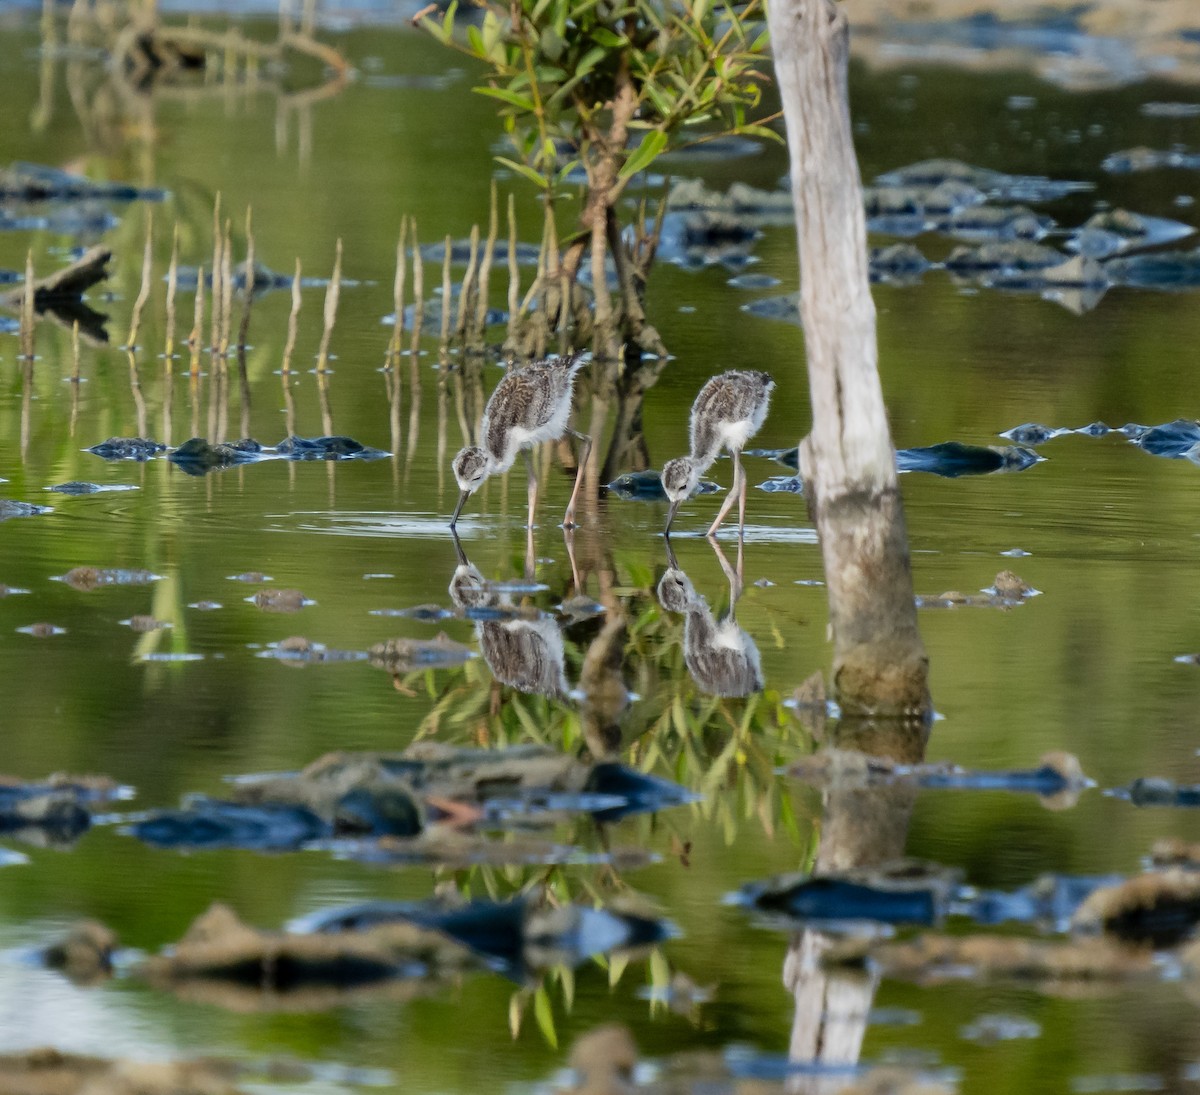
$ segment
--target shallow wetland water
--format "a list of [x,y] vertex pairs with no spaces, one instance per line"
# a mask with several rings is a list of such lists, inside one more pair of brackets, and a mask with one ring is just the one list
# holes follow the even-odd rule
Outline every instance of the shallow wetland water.
[[[534,582],[526,581],[525,482],[519,465],[468,502],[456,545],[445,525],[458,497],[449,464],[472,408],[454,357],[439,371],[436,329],[386,373],[397,234],[408,214],[425,245],[486,223],[498,124],[455,60],[405,24],[332,17],[317,33],[349,59],[356,77],[313,97],[282,81],[127,98],[89,57],[42,51],[38,12],[0,4],[0,166],[25,160],[166,192],[162,200],[0,208],[0,270],[51,272],[93,242],[112,248],[111,277],[86,297],[107,319],[108,345],[83,339],[73,384],[71,328],[39,321],[31,368],[14,332],[0,339],[0,499],[52,508],[0,521],[0,667],[4,774],[36,782],[58,772],[104,774],[133,794],[95,806],[86,832],[33,823],[13,831],[0,894],[0,1052],[47,1046],[107,1056],[290,1059],[342,1068],[306,1077],[314,1087],[370,1080],[412,1093],[530,1090],[553,1083],[575,1038],[615,1019],[680,1090],[838,1089],[856,1058],[969,1092],[1187,1090],[1200,1074],[1196,971],[1171,948],[1149,974],[1080,983],[978,974],[919,979],[872,970],[788,991],[784,973],[836,937],[756,914],[727,895],[773,875],[810,869],[822,840],[876,845],[957,873],[927,889],[932,930],[1065,940],[1065,925],[1028,915],[993,926],[975,893],[1020,892],[1042,876],[1135,876],[1158,839],[1200,840],[1190,795],[1108,794],[1146,776],[1199,785],[1200,646],[1200,458],[1156,456],[1125,433],[1064,433],[1036,445],[998,435],[1017,426],[1160,425],[1198,415],[1196,289],[1112,285],[1080,306],[931,269],[907,284],[877,284],[882,378],[896,447],[1026,445],[1044,458],[1023,470],[947,478],[914,470],[901,478],[935,709],[921,772],[886,773],[863,788],[791,768],[838,737],[822,713],[784,702],[829,659],[819,546],[798,494],[750,489],[742,593],[722,641],[759,668],[718,684],[682,647],[727,610],[737,537],[724,531],[716,551],[701,534],[721,500],[702,494],[682,507],[672,544],[689,611],[660,606],[666,504],[602,495],[587,504],[570,543],[557,526],[572,483],[556,461],[544,465]],[[852,64],[851,95],[863,180],[933,157],[1088,186],[1032,207],[1071,230],[1105,207],[1192,224],[1200,174],[1191,166],[1106,171],[1106,158],[1133,148],[1200,150],[1196,104],[1200,67],[1184,49],[1162,79],[1122,69],[1122,82],[1059,80],[1071,47],[1126,58],[1134,46],[1048,31],[960,49],[960,37],[867,42]],[[524,890],[663,919],[661,935],[626,953],[539,962],[528,937],[517,962],[463,957],[346,998],[205,992],[139,970],[218,900],[255,928],[274,930],[322,910],[368,901],[424,901],[454,886],[474,899],[510,900]],[[419,802],[421,828],[447,827],[453,850],[346,840],[348,804],[313,800],[308,838],[261,847],[164,847],[129,828],[196,795],[229,800],[234,775],[298,771],[331,751],[398,753],[419,740],[487,750],[532,743],[581,759],[620,733],[617,761],[688,791],[628,807],[629,787],[573,770],[560,799],[479,795],[485,838],[450,810],[442,790]],[[800,328],[741,307],[797,289],[794,235],[768,225],[737,263],[654,268],[647,311],[672,353],[641,414],[651,467],[684,451],[687,409],[704,378],[727,368],[765,369],[777,380],[771,413],[753,445],[787,450],[809,426]],[[241,260],[250,206],[256,259],[274,271],[328,278],[341,239],[343,278],[327,375],[314,375],[326,289],[305,287],[291,377],[280,377],[291,297],[285,288],[255,298],[243,381],[231,356],[227,394],[162,354],[172,225],[182,265],[210,264],[216,193]],[[85,450],[111,437],[280,440],[342,434],[391,455],[342,461],[266,459],[192,475],[169,459],[107,461]],[[30,958],[84,917],[105,923],[121,941],[116,977],[82,985]],[[774,191],[786,165],[780,148],[752,146],[745,155],[675,157],[664,168],[723,192],[735,181]],[[1066,794],[945,785],[949,772],[1033,771],[1050,751],[1071,752],[1095,785]],[[862,1049],[825,1046],[826,1073],[787,1069],[798,1006]],[[141,277],[147,211],[152,211],[154,276],[133,356],[123,350]],[[540,212],[523,183],[500,177],[500,195],[514,190],[522,241],[537,246]],[[636,940],[606,922],[570,936],[577,950]],[[909,241],[939,263],[962,241],[926,230]],[[975,597],[1008,569],[1039,595]],[[767,457],[745,457],[751,485],[793,472]],[[76,234],[48,212],[111,215]],[[722,1081],[685,1056],[702,1050],[726,1055]],[[179,292],[177,341],[190,329],[194,292]],[[919,735],[889,746],[902,763],[920,760]],[[927,930],[905,901],[896,938]],[[535,674],[510,663],[517,647],[542,659]],[[727,489],[732,468],[722,459],[709,476]],[[121,490],[52,492],[72,481]],[[425,263],[428,296],[442,272]],[[502,374],[484,365],[482,392]],[[316,87],[320,70],[289,76]],[[1179,898],[1193,923],[1198,897]]]

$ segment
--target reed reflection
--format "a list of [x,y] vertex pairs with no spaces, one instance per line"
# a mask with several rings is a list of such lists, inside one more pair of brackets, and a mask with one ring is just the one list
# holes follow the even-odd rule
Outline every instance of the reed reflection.
[[764,684],[759,652],[753,638],[736,622],[735,609],[743,590],[744,561],[742,539],[738,540],[736,566],[731,566],[724,552],[715,539],[709,540],[729,584],[729,601],[727,611],[718,619],[680,567],[669,538],[666,538],[668,568],[656,589],[659,602],[664,610],[685,616],[683,644],[685,665],[701,692],[722,697],[742,697],[762,690]]

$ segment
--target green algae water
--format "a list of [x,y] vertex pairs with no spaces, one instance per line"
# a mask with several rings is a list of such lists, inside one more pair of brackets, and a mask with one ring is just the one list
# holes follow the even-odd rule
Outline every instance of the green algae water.
[[[414,217],[422,244],[462,236],[487,218],[499,124],[468,73],[422,34],[395,25],[331,26],[320,33],[347,57],[357,77],[319,97],[274,84],[122,99],[97,60],[43,52],[36,15],[2,12],[0,165],[24,160],[166,191],[163,202],[101,205],[114,221],[64,233],[61,223],[0,224],[0,269],[50,271],[91,242],[112,247],[112,277],[87,297],[107,318],[108,344],[82,341],[79,384],[72,384],[72,331],[43,320],[29,367],[14,333],[0,336],[0,494],[52,512],[0,521],[0,584],[0,629],[4,774],[104,772],[137,793],[112,811],[168,809],[192,792],[219,796],[232,774],[296,770],[330,750],[402,750],[421,735],[460,745],[585,744],[576,699],[512,696],[483,661],[394,678],[365,661],[294,665],[258,655],[292,635],[351,652],[394,638],[479,641],[474,623],[390,614],[447,598],[459,558],[445,526],[458,496],[448,462],[463,440],[459,406],[432,339],[385,374],[400,218]],[[697,802],[596,830],[582,821],[558,835],[583,847],[636,846],[655,853],[649,866],[458,869],[362,864],[319,849],[277,854],[231,849],[182,853],[143,845],[116,824],[100,824],[67,845],[8,840],[29,862],[2,868],[0,1050],[41,1047],[135,1056],[285,1057],[383,1069],[396,1090],[434,1093],[528,1088],[554,1075],[572,1038],[605,1020],[624,1021],[648,1058],[737,1045],[786,1056],[796,1003],[780,983],[791,934],[722,901],[746,881],[810,866],[822,819],[821,793],[779,772],[815,747],[810,728],[781,702],[830,659],[819,549],[800,496],[751,490],[737,623],[758,649],[766,689],[751,699],[711,702],[681,657],[683,622],[657,605],[666,505],[601,496],[574,537],[575,571],[558,523],[572,480],[549,463],[534,544],[541,610],[580,591],[625,615],[623,759],[696,791]],[[1200,838],[1191,811],[1143,808],[1100,792],[1148,775],[1198,783],[1195,724],[1200,669],[1176,659],[1200,651],[1200,471],[1192,460],[1155,458],[1121,435],[1064,434],[1037,448],[1045,460],[1020,473],[950,479],[914,473],[902,478],[917,594],[975,593],[1010,568],[1041,593],[1018,605],[923,610],[936,711],[926,757],[975,769],[1030,769],[1049,750],[1071,751],[1098,785],[1065,810],[1026,795],[923,790],[912,805],[905,853],[958,870],[974,886],[1015,890],[1043,874],[1132,874],[1159,837]],[[526,986],[481,971],[418,993],[314,1011],[237,1011],[162,991],[131,975],[82,988],[19,957],[84,916],[109,924],[126,947],[158,952],[216,900],[266,929],[322,907],[375,898],[420,900],[453,881],[476,897],[544,884],[583,901],[637,893],[676,925],[679,937],[628,961],[591,961]],[[1116,287],[1080,315],[1034,293],[1001,292],[930,270],[916,285],[877,285],[881,371],[897,447],[1004,444],[998,434],[1028,421],[1059,427],[1151,425],[1197,416],[1195,293]],[[1197,119],[1141,107],[1194,97],[1195,77],[1069,92],[1020,68],[976,71],[918,60],[852,67],[851,93],[863,178],[933,156],[1092,185],[1037,209],[1072,227],[1104,205],[1189,223],[1196,172],[1107,173],[1106,156],[1136,146],[1196,145]],[[1192,984],[1172,980],[1071,995],[967,979],[933,986],[880,980],[861,1058],[949,1068],[964,1092],[1102,1090],[1137,1082],[1176,1089],[1199,1060]],[[810,422],[800,328],[745,313],[743,304],[797,288],[794,234],[771,226],[752,245],[752,271],[780,282],[758,290],[728,284],[743,269],[658,265],[648,286],[647,311],[674,356],[644,402],[645,443],[653,467],[686,449],[688,406],[706,377],[730,367],[769,370],[778,386],[756,446],[793,447]],[[314,375],[325,289],[304,288],[291,377],[280,377],[291,300],[285,289],[255,300],[243,375],[231,358],[228,405],[217,399],[208,354],[194,379],[185,356],[165,361],[166,271],[176,225],[182,265],[209,264],[217,193],[240,259],[250,207],[256,260],[280,273],[328,278],[341,239],[344,277],[327,376]],[[375,461],[267,461],[190,476],[166,460],[107,462],[84,450],[111,436],[147,435],[168,444],[343,433],[392,455]],[[525,483],[520,468],[471,499],[458,528],[471,563],[492,581],[523,578]],[[701,536],[720,500],[702,495],[682,507],[674,545],[680,568],[716,613],[730,600],[721,558]],[[722,191],[735,181],[773,190],[787,166],[778,146],[668,166]],[[600,623],[560,617],[567,684],[576,690]],[[156,581],[81,589],[60,579],[78,566],[149,570]],[[682,1014],[645,997],[678,971],[713,993]],[[125,352],[150,211],[154,274],[135,352]],[[1035,1037],[964,1037],[972,1021],[999,1014],[1031,1020]],[[523,241],[537,245],[540,210],[520,180],[499,179],[516,194]],[[310,603],[291,614],[265,612],[250,601],[270,587],[300,590]],[[72,480],[136,489],[75,496],[46,490]],[[764,457],[745,458],[751,485],[790,472]],[[929,233],[915,241],[929,260],[944,260],[954,243]],[[176,343],[191,329],[193,293],[179,293]],[[143,613],[171,625],[142,633],[122,622]],[[710,474],[727,489],[732,467],[720,460]],[[21,630],[42,622],[63,630],[42,638]]]

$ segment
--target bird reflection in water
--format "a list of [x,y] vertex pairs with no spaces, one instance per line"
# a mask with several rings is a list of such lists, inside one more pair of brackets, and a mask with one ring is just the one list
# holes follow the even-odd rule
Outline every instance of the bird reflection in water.
[[657,591],[658,600],[666,611],[685,615],[683,647],[686,667],[701,692],[724,697],[741,697],[762,690],[763,680],[759,651],[753,639],[735,620],[735,607],[743,588],[743,546],[739,538],[736,568],[731,567],[720,545],[713,538],[709,541],[729,582],[730,598],[728,610],[719,620],[715,618],[704,597],[698,593],[678,564],[669,538],[666,538],[668,568],[659,583]]
[[553,616],[535,611],[525,613],[511,603],[511,595],[498,589],[469,561],[458,535],[452,531],[458,562],[449,586],[449,593],[454,605],[474,618],[481,653],[496,680],[525,693],[541,694],[555,699],[565,698],[569,688],[565,674],[563,637],[559,622]]

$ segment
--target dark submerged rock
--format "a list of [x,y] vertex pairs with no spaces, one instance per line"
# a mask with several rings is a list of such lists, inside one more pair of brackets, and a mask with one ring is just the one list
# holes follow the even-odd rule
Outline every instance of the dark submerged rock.
[[1104,269],[1113,283],[1130,287],[1169,290],[1190,289],[1200,285],[1200,250],[1187,251],[1164,251],[1111,259],[1104,264]]
[[211,444],[203,437],[193,437],[169,453],[167,459],[190,474],[201,475],[208,471],[256,461],[262,457],[263,446],[252,438],[246,438],[230,443]]
[[1003,471],[1024,471],[1043,459],[1030,449],[1019,447],[994,448],[968,445],[958,442],[947,442],[932,446],[897,450],[897,470],[901,472],[922,471],[949,478]]
[[1173,458],[1192,457],[1194,448],[1200,441],[1200,422],[1184,419],[1178,419],[1172,422],[1150,428],[1131,440],[1139,447],[1152,455]]
[[145,461],[166,450],[166,444],[149,439],[140,437],[128,438],[111,437],[105,441],[84,450],[107,460],[128,460]]
[[43,506],[22,502],[4,499],[0,499],[0,520],[43,515],[53,512],[52,507]]
[[[660,473],[652,469],[648,470],[624,473],[605,486],[606,490],[627,501],[666,501],[666,494],[662,486]],[[713,493],[722,489],[710,480],[701,480],[696,492],[697,495]]]
[[261,851],[284,851],[298,849],[311,842],[332,835],[333,827],[302,806],[277,804],[250,805],[197,796],[190,799],[182,809],[153,812],[129,826],[129,832],[142,842],[161,848],[196,850],[227,848],[243,848]]
[[765,913],[785,916],[791,919],[825,921],[933,924],[941,919],[946,910],[955,876],[938,868],[931,870],[925,865],[907,860],[872,868],[856,868],[841,872],[818,875],[788,875],[744,886],[737,894],[738,903]]
[[275,447],[276,453],[294,460],[309,460],[378,459],[388,456],[387,452],[366,446],[352,438],[338,435],[303,438],[294,435],[286,438]]
[[977,247],[959,247],[954,249],[944,262],[945,268],[953,273],[964,274],[989,274],[1015,271],[1022,272],[1042,270],[1062,264],[1064,260],[1062,253],[1052,248],[1028,241],[1013,241],[1000,243],[987,243]]

